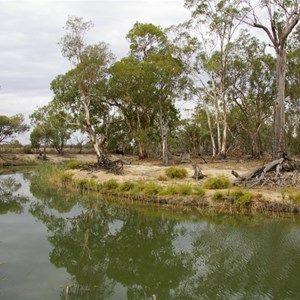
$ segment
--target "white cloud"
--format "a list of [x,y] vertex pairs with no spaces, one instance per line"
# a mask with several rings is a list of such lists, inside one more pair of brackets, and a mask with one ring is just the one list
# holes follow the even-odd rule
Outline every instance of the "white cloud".
[[163,28],[185,21],[189,18],[190,13],[184,8],[183,0],[168,0],[164,1],[158,0],[147,1],[141,0],[73,1],[36,1],[17,1],[13,0],[5,1],[0,1],[0,114],[11,115],[22,113],[28,122],[28,116],[39,106],[47,104],[51,99],[50,82],[59,74],[65,73],[70,67],[66,59],[62,57],[58,43],[64,32],[63,28],[68,17],[74,15],[94,23],[94,27],[88,34],[88,43],[96,43],[103,41],[109,44],[112,51],[119,59],[127,55],[129,49],[129,45],[125,37],[136,21],[143,23],[152,23]]

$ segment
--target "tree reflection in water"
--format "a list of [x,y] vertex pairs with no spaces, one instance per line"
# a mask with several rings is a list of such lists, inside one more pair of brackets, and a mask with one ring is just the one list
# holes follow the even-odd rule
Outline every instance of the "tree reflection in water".
[[17,194],[17,192],[21,187],[21,183],[18,183],[15,178],[11,177],[3,177],[1,178],[0,179],[0,215],[6,214],[10,212],[19,214],[23,212],[23,205],[27,202],[30,200],[26,197]]
[[[49,235],[48,239],[54,247],[49,256],[51,261],[56,267],[66,268],[67,272],[73,276],[73,282],[67,287],[68,299],[105,299],[111,296],[117,283],[122,285],[127,291],[127,299],[146,299],[158,291],[161,299],[169,298],[170,291],[178,286],[187,274],[185,263],[184,254],[175,253],[173,243],[177,236],[176,221],[160,218],[155,218],[128,208],[124,206],[109,205],[104,201],[90,200],[83,196],[73,198],[72,204],[67,208],[61,194],[52,192],[50,197],[46,194],[42,195],[42,190],[32,186],[31,191],[37,198],[45,201],[37,201],[31,204],[30,212],[47,226]],[[83,209],[80,214],[68,218],[56,213],[70,211],[78,200]]]
[[155,214],[152,210],[111,203],[85,195],[63,194],[58,192],[37,190],[33,187],[31,191],[38,198],[42,200],[33,202],[30,209],[31,213],[46,225],[49,233],[48,238],[53,247],[50,253],[50,260],[57,268],[65,268],[72,277],[72,281],[60,295],[63,300],[68,292],[68,299],[151,299],[151,295],[155,294],[158,300],[176,299],[296,299],[300,292],[299,282],[300,273],[297,269],[300,263],[300,237],[299,224],[275,220],[255,221],[248,218],[224,217],[198,218],[194,221],[171,217],[164,217],[164,213]]

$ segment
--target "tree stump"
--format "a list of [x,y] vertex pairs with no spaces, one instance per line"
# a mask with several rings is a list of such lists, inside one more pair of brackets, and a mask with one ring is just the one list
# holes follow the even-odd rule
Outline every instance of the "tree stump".
[[194,169],[194,175],[191,177],[197,180],[203,179],[205,176],[202,172],[201,168],[200,168],[199,164],[194,164],[192,165]]

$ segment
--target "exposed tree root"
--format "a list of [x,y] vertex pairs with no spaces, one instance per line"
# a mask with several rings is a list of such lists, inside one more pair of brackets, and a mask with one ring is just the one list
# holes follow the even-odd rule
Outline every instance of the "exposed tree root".
[[121,160],[110,160],[110,159],[106,157],[107,158],[98,161],[97,163],[88,165],[84,168],[82,169],[90,172],[88,173],[91,173],[100,170],[104,170],[117,175],[122,175],[123,173],[123,161]]
[[299,186],[299,180],[298,175],[300,168],[300,162],[290,159],[285,155],[281,158],[273,161],[261,167],[255,169],[247,174],[243,176],[239,175],[236,171],[232,170],[232,174],[237,178],[234,182],[234,185],[242,185],[250,187],[257,186],[266,186],[264,185],[273,186],[280,186],[284,187],[289,186]]

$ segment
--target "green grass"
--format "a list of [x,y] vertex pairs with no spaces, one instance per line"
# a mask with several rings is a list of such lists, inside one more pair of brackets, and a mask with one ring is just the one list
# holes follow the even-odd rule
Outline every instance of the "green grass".
[[117,191],[122,192],[128,192],[134,189],[135,185],[135,183],[133,182],[125,181],[127,182],[120,183],[117,188]]
[[250,192],[246,191],[244,191],[241,189],[236,189],[230,193],[230,197],[240,206],[244,206],[248,204],[252,201],[253,197],[253,196]]
[[63,164],[66,168],[71,169],[79,169],[83,168],[86,164],[86,162],[75,160],[64,160]]
[[165,172],[166,176],[170,178],[177,178],[181,179],[187,177],[187,170],[183,168],[174,167],[170,167],[165,170]]
[[213,177],[209,178],[204,182],[203,187],[203,188],[208,189],[224,189],[229,188],[231,187],[231,183],[229,179],[225,176],[219,176],[217,177]]

